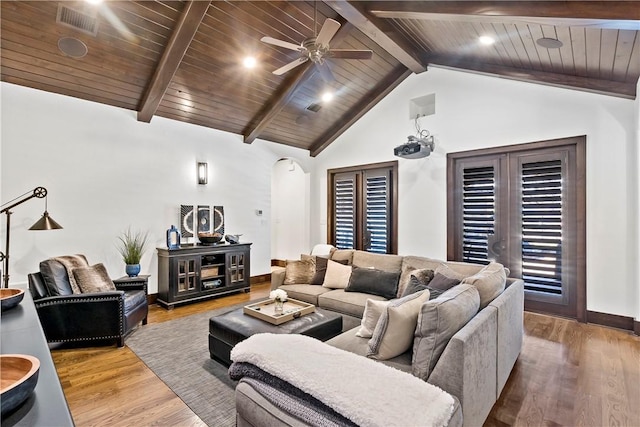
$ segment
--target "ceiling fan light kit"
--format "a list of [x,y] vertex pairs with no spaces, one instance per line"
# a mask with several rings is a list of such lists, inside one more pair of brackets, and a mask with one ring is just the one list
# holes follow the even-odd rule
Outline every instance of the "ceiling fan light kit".
[[331,81],[336,80],[325,62],[327,58],[352,59],[371,59],[373,54],[372,50],[342,49],[331,50],[329,43],[341,26],[339,22],[331,18],[327,18],[317,36],[307,38],[298,45],[285,41],[266,36],[261,38],[261,42],[300,52],[300,57],[289,63],[273,71],[274,75],[281,75],[310,60],[311,62],[315,64],[324,80]]

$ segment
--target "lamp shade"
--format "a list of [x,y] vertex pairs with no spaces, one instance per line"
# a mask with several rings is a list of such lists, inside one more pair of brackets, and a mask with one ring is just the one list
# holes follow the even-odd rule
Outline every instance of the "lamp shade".
[[50,217],[46,210],[43,215],[34,225],[29,228],[29,230],[47,230],[62,229],[63,227],[61,226],[54,220]]

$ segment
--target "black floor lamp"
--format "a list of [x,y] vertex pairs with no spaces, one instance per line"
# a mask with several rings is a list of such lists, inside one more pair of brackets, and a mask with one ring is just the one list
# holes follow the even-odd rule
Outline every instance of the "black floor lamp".
[[0,214],[6,213],[6,234],[5,253],[0,252],[0,259],[3,263],[4,267],[4,274],[3,279],[5,288],[9,288],[9,256],[10,234],[10,227],[11,209],[33,198],[45,198],[45,210],[42,217],[28,230],[49,230],[60,229],[64,228],[61,226],[49,216],[47,209],[47,200],[46,202],[47,190],[43,187],[38,187],[33,190],[23,194],[1,206]]

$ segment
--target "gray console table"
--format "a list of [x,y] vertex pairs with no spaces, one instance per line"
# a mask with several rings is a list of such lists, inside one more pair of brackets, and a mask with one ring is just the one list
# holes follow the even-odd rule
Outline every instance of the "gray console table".
[[0,349],[2,354],[24,354],[33,356],[39,359],[40,363],[39,377],[34,392],[25,402],[6,417],[2,419],[2,426],[70,426],[74,425],[42,328],[30,292],[27,290],[21,303],[17,307],[1,313],[0,342]]

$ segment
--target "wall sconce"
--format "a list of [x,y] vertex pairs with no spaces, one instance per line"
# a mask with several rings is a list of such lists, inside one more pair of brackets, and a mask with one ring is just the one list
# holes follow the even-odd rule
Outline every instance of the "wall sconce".
[[198,162],[197,165],[197,170],[198,184],[202,185],[206,185],[208,182],[208,164],[205,162]]

